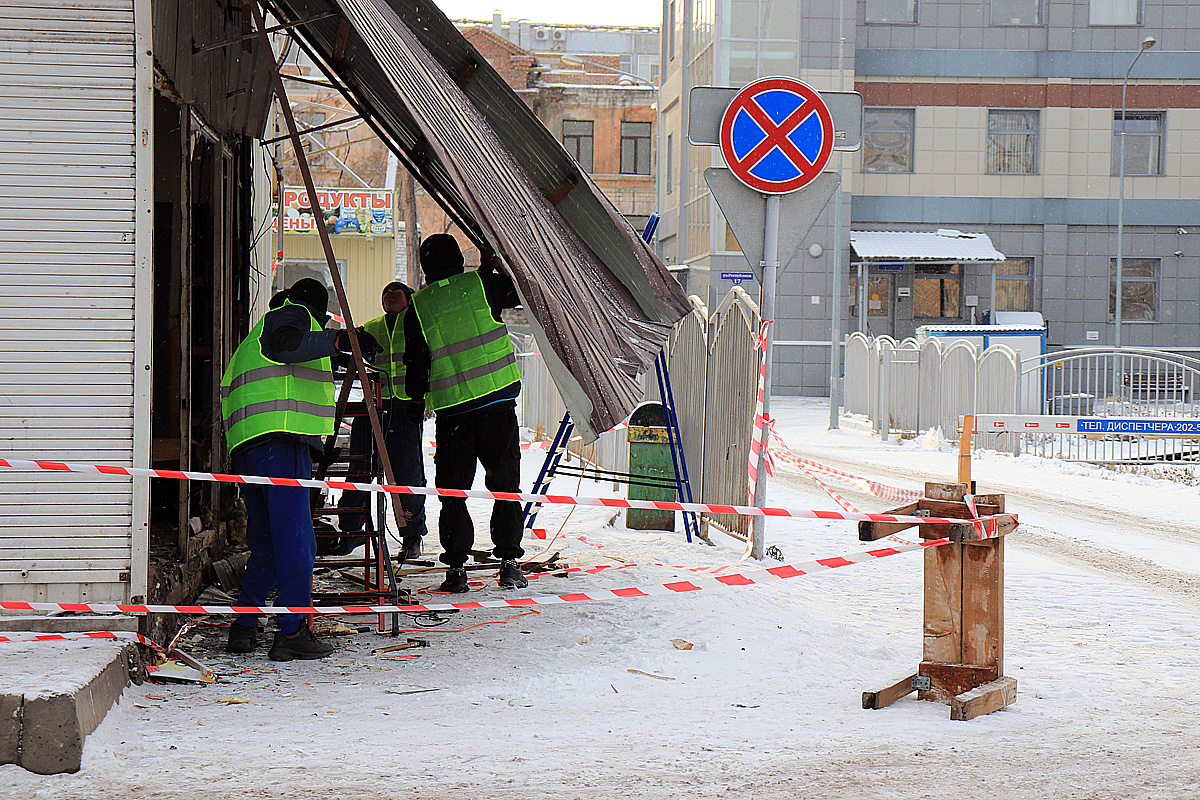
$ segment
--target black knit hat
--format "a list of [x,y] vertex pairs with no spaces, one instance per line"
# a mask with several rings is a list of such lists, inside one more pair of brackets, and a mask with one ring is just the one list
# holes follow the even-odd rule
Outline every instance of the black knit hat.
[[463,272],[464,258],[457,240],[449,234],[431,234],[422,241],[420,248],[420,262],[427,281],[435,282]]
[[410,300],[415,291],[405,284],[399,281],[392,281],[384,287],[381,293],[381,301],[386,294],[390,291],[396,289],[402,290]]
[[287,299],[294,303],[300,304],[308,308],[314,317],[319,319],[327,316],[328,298],[328,289],[319,281],[309,278],[304,278],[293,284],[287,291]]

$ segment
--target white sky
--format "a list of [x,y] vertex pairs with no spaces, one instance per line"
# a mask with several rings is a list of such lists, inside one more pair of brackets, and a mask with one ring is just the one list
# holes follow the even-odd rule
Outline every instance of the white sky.
[[662,7],[658,0],[607,0],[601,3],[567,2],[560,0],[435,0],[436,4],[452,19],[491,19],[494,12],[500,12],[504,19],[526,19],[534,22],[580,24],[647,26],[661,25]]

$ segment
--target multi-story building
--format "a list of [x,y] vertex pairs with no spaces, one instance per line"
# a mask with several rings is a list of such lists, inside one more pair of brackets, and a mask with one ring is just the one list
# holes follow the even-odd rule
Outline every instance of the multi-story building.
[[[995,311],[1035,311],[1044,316],[1051,348],[1116,344],[1118,221],[1122,219],[1121,345],[1192,350],[1200,325],[1200,147],[1189,133],[1200,126],[1200,6],[1163,0],[867,0],[814,4],[765,0],[720,5],[707,0],[666,0],[664,7],[662,121],[659,203],[666,211],[659,237],[665,259],[688,266],[689,291],[705,293],[719,270],[746,267],[700,173],[721,159],[714,149],[686,145],[686,92],[693,85],[740,85],[763,74],[795,75],[820,90],[852,88],[862,93],[865,107],[863,149],[843,158],[843,241],[833,242],[832,203],[780,275],[775,384],[778,393],[827,393],[832,277],[840,279],[850,331],[859,325],[858,261],[864,261],[865,328],[871,333],[908,337],[921,325],[983,322]],[[886,257],[860,258],[850,239],[877,231],[927,232]],[[958,257],[947,229],[986,236],[1006,259],[998,263]],[[952,255],[925,260],[931,243],[948,244]],[[1126,71],[1141,52],[1129,78],[1124,115],[1121,101]]]

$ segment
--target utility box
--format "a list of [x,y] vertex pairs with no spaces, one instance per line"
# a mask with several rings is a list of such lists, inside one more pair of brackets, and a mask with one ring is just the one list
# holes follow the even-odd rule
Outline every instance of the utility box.
[[[630,416],[627,437],[629,444],[629,500],[675,501],[676,497],[673,460],[662,405],[657,402],[645,402],[638,406]],[[637,530],[675,530],[675,512],[632,508],[626,511],[626,527]]]
[[964,340],[976,345],[981,353],[993,344],[1005,344],[1016,352],[1018,359],[1018,370],[1021,377],[1019,414],[1041,414],[1044,407],[1044,387],[1037,378],[1041,371],[1032,371],[1029,376],[1024,375],[1024,364],[1034,365],[1031,359],[1047,354],[1046,327],[1039,312],[996,312],[997,325],[927,325],[918,327],[916,340],[921,345],[927,338],[937,338],[947,347],[954,341]]

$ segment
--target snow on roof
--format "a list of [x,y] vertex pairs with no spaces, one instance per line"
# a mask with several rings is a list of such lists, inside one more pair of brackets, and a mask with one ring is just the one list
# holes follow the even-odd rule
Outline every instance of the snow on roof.
[[966,233],[951,229],[940,229],[934,232],[898,231],[852,231],[850,241],[859,258],[891,258],[925,260],[962,261],[1003,261],[1006,257],[996,249],[987,235],[982,233]]

